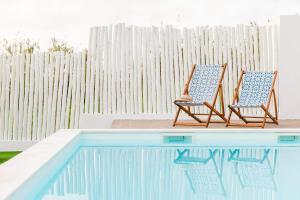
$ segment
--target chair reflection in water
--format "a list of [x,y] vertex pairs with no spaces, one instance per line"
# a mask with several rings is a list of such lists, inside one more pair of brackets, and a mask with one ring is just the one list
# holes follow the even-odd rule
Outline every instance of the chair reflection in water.
[[[273,153],[273,159],[271,163],[270,158],[271,149],[260,149],[261,153],[257,153],[257,149],[251,149],[253,150],[245,149],[235,149],[233,150],[229,150],[229,156],[228,161],[233,162],[234,166],[234,170],[237,175],[242,188],[251,187],[268,189],[276,191],[276,184],[274,178],[277,160],[277,156],[278,152],[277,149],[274,149]],[[261,154],[260,158],[257,157]],[[256,150],[256,155],[255,153]]]
[[[194,193],[204,193],[217,195],[221,195],[225,196],[226,194],[222,178],[224,158],[224,150],[220,150],[216,149],[217,150],[208,149],[208,156],[198,157],[200,156],[191,156],[191,149],[187,149],[181,150],[177,149],[178,156],[174,161],[175,164],[179,164],[183,165],[184,171],[189,183],[191,188]],[[215,158],[218,157],[218,159]]]

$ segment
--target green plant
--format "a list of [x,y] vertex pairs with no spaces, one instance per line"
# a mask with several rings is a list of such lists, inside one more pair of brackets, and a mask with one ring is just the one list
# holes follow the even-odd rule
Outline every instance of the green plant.
[[54,36],[51,40],[50,46],[48,50],[50,52],[62,51],[66,53],[73,53],[74,49],[73,47],[68,44],[68,43],[64,41],[61,41],[57,40]]
[[13,41],[9,41],[6,39],[2,39],[2,41],[0,43],[1,47],[1,51],[5,54],[12,55],[24,53],[28,53],[31,54],[40,49],[39,43],[31,40],[28,38],[18,38]]

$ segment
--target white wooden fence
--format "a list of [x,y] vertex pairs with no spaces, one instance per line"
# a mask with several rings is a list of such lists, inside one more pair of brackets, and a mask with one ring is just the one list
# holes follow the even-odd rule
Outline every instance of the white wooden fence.
[[113,114],[170,113],[176,111],[172,102],[181,95],[185,81],[193,64],[219,64],[228,63],[228,69],[225,75],[224,82],[225,104],[232,102],[233,94],[241,68],[248,70],[261,70],[265,71],[272,70],[277,67],[278,59],[278,33],[276,25],[256,26],[239,25],[235,27],[225,27],[221,26],[211,27],[201,27],[177,29],[172,26],[156,27],[145,27],[127,26],[123,23],[112,26],[93,27],[90,32],[89,55],[87,65],[87,78],[88,82],[86,91],[85,111],[89,113]]
[[69,54],[65,55],[62,51],[55,53],[39,53],[30,55],[0,56],[0,113],[0,140],[39,140],[49,135],[59,129],[70,127],[74,128],[78,127],[79,115],[83,112],[85,83],[85,73],[86,55],[82,53]]
[[175,98],[180,96],[184,84],[192,64],[197,63],[203,64],[228,63],[228,69],[224,81],[226,105],[232,101],[233,93],[241,67],[251,70],[273,70],[277,65],[278,56],[277,27],[273,25],[259,26],[251,26],[239,25],[235,27],[201,27],[177,29],[171,26],[157,27],[140,27],[119,24],[107,26],[91,28],[88,56],[84,53],[65,54],[61,52],[49,53],[38,53],[30,55],[0,56],[0,140],[39,140],[61,128],[78,128],[80,113],[121,114],[139,114],[146,113],[161,114],[175,112],[175,107],[171,104]]

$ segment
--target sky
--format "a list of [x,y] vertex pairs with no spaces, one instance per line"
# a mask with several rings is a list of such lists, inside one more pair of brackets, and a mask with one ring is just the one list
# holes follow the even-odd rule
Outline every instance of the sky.
[[11,40],[15,38],[26,37],[39,42],[42,50],[48,48],[50,39],[54,37],[60,40],[64,40],[79,50],[87,47],[90,27],[109,24],[124,23],[131,25],[139,25],[146,26],[153,25],[170,24],[180,27],[189,27],[197,25],[225,25],[248,24],[251,22],[255,22],[259,24],[265,24],[268,20],[273,19],[281,15],[290,15],[300,13],[300,0],[0,0],[0,39],[5,38]]

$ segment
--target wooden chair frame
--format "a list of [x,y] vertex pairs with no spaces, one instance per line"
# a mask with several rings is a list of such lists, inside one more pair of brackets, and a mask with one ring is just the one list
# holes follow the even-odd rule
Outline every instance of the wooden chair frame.
[[[214,95],[212,102],[203,102],[203,105],[207,107],[209,109],[209,113],[208,114],[204,113],[192,113],[190,107],[197,107],[195,106],[185,106],[178,104],[177,105],[177,100],[174,101],[174,104],[179,107],[178,108],[173,122],[173,126],[179,125],[196,126],[203,126],[208,127],[210,122],[211,123],[226,123],[227,121],[225,114],[224,100],[222,83],[224,76],[226,70],[227,64],[221,65],[222,69],[221,75],[218,82],[218,88],[215,94]],[[199,123],[181,122],[177,122],[181,110],[183,111],[191,117]],[[189,89],[191,80],[193,76],[196,66],[196,64],[194,64],[188,79],[185,85],[183,93],[184,95],[189,94]],[[218,111],[215,107],[218,96],[220,97],[221,111]],[[220,117],[223,121],[212,121],[211,119],[212,115],[215,115]],[[200,119],[197,115],[208,116],[207,121],[204,121]]]
[[[243,77],[246,73],[243,69],[241,72],[240,79],[239,77],[237,88],[235,88],[235,92],[233,101],[231,105],[228,105],[229,109],[230,109],[227,122],[226,127],[231,126],[253,127],[259,127],[264,128],[266,123],[273,123],[279,125],[278,118],[277,101],[276,97],[275,88],[274,90],[276,80],[278,73],[278,71],[274,71],[274,74],[271,87],[271,91],[269,95],[268,100],[266,105],[262,104],[257,108],[261,108],[263,110],[264,114],[263,116],[243,116],[241,113],[240,108],[234,108],[232,105],[239,102],[239,90],[242,84]],[[231,117],[233,112],[235,114],[245,123],[234,123],[230,122]],[[272,115],[269,110],[271,103],[272,98],[274,98],[274,108],[275,116]],[[271,119],[271,121],[267,121],[267,119]],[[256,120],[258,119],[263,119],[261,120]]]

